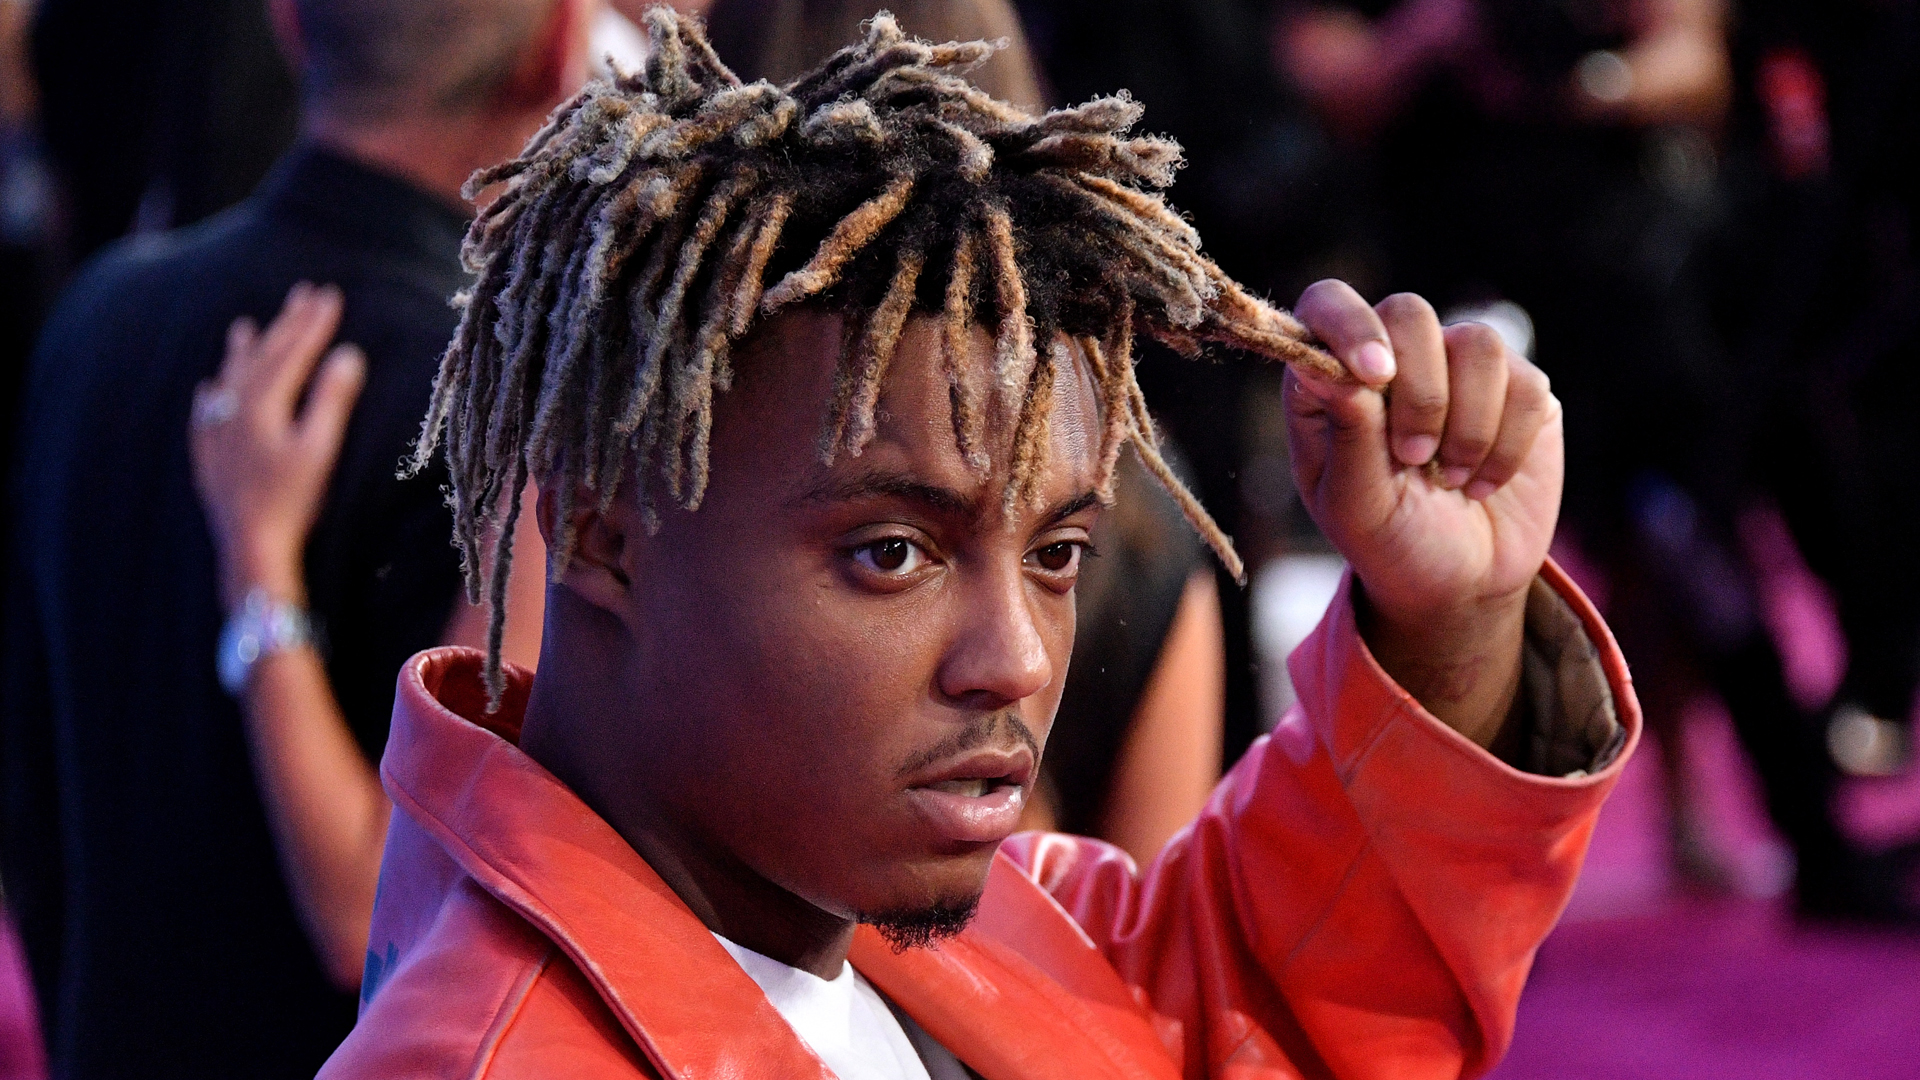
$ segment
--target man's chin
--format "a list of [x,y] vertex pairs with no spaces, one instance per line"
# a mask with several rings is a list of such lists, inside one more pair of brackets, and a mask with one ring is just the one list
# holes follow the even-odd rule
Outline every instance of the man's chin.
[[859,921],[876,929],[896,953],[937,944],[960,933],[977,913],[980,898],[977,894],[968,898],[942,901],[926,906],[859,914]]

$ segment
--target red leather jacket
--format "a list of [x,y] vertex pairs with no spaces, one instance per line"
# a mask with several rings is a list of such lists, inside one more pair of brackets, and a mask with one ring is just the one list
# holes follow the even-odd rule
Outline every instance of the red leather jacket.
[[[1142,874],[1117,849],[1086,839],[1026,833],[1003,845],[972,927],[939,947],[896,954],[869,929],[859,931],[850,960],[872,983],[986,1080],[1305,1077],[1451,1078],[1487,1070],[1508,1046],[1518,997],[1535,951],[1568,899],[1598,810],[1639,730],[1626,669],[1602,622],[1554,566],[1542,572],[1583,653],[1557,661],[1605,672],[1591,679],[1614,736],[1610,764],[1589,776],[1546,777],[1513,770],[1436,721],[1380,671],[1357,635],[1346,590],[1291,664],[1302,705],[1224,779],[1203,815]],[[361,1019],[321,1078],[822,1078],[831,1077],[702,924],[612,829],[514,744],[529,679],[516,672],[505,708],[487,718],[476,653],[444,648],[420,655],[404,671],[382,775],[395,807],[373,924]]]

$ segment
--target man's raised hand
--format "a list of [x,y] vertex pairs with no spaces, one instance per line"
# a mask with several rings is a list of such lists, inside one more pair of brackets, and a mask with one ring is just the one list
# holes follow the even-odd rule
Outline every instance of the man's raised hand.
[[1484,746],[1491,745],[1508,715],[1517,685],[1526,593],[1546,557],[1558,514],[1563,464],[1561,409],[1540,369],[1508,349],[1492,329],[1472,322],[1443,328],[1427,301],[1406,293],[1371,306],[1341,281],[1322,281],[1304,292],[1294,312],[1359,381],[1339,386],[1290,370],[1285,385],[1295,483],[1316,523],[1352,565],[1362,589],[1355,593],[1363,635],[1386,671],[1443,721]]

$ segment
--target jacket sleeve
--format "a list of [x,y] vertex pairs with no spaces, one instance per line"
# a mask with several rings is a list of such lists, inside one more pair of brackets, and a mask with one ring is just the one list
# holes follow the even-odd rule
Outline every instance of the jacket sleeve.
[[[1347,581],[1318,629],[1290,658],[1300,704],[1228,774],[1199,818],[1140,875],[1125,854],[1099,842],[1048,834],[1015,837],[1005,852],[1076,920],[1146,1006],[1191,1077],[1239,1077],[1264,1069],[1346,1080],[1475,1076],[1494,1065],[1509,1046],[1517,1002],[1534,955],[1570,896],[1596,816],[1638,734],[1638,711],[1622,659],[1601,619],[1557,567],[1547,564],[1528,611],[1529,697],[1560,712],[1547,726],[1593,732],[1595,752],[1567,775],[1538,775],[1509,767],[1439,722],[1383,673],[1357,634]],[[1538,641],[1556,611],[1565,633],[1553,649]]]

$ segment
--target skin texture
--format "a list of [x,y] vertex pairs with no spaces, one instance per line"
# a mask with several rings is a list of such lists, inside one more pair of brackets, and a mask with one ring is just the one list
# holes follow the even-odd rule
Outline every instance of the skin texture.
[[[737,363],[737,383],[716,401],[709,493],[697,512],[668,507],[651,533],[630,489],[601,513],[590,496],[575,503],[579,552],[549,590],[541,661],[520,743],[623,835],[711,929],[749,948],[827,978],[839,972],[857,919],[977,900],[995,847],[993,829],[959,837],[916,790],[971,748],[998,751],[1007,773],[1025,775],[1024,751],[1044,746],[1072,645],[1074,556],[1094,521],[1095,395],[1080,363],[1061,374],[1050,451],[1036,505],[1003,505],[1010,419],[1003,408],[990,429],[991,475],[971,473],[955,449],[933,325],[915,319],[888,371],[875,441],[861,456],[822,463],[817,450],[842,338],[837,318],[795,311],[763,325]],[[1544,560],[1559,497],[1558,409],[1542,376],[1483,327],[1443,331],[1423,301],[1398,296],[1373,309],[1343,284],[1323,282],[1303,296],[1298,313],[1361,382],[1336,386],[1290,380],[1287,399],[1298,479],[1316,518],[1362,580],[1365,631],[1381,662],[1442,719],[1486,747],[1500,734],[1517,686],[1525,590]],[[889,541],[913,545],[898,574],[875,569]],[[1466,474],[1465,486],[1442,484],[1419,450]],[[541,530],[554,535],[553,503],[542,498]],[[974,363],[987,363],[989,337],[977,330]]]

